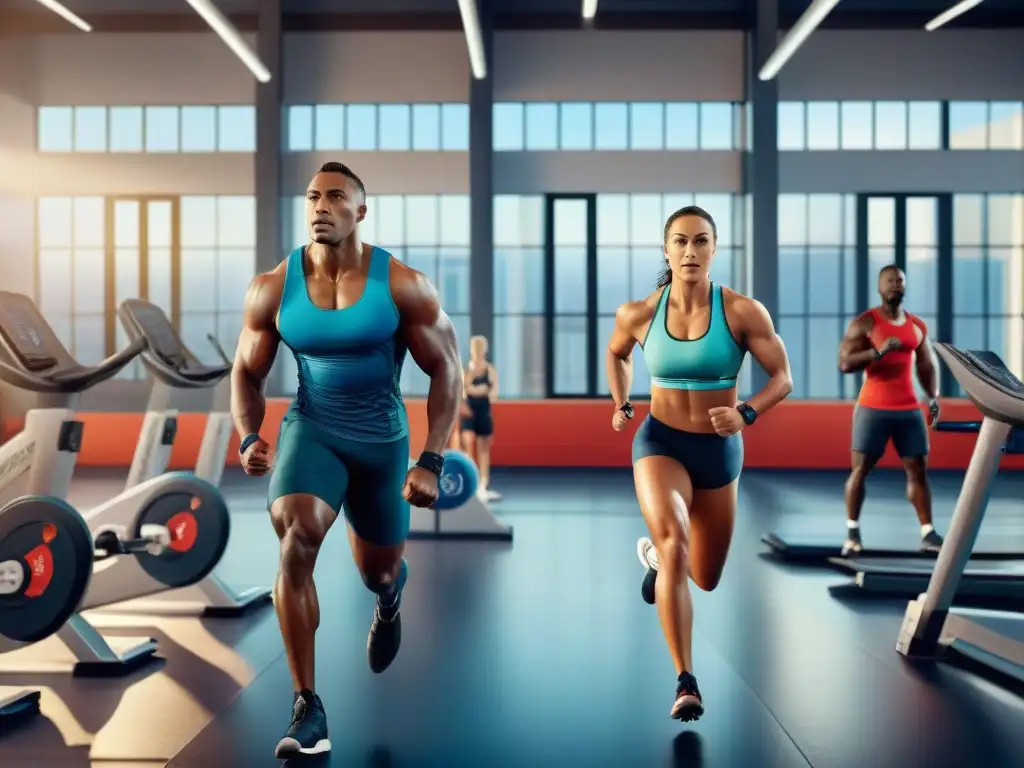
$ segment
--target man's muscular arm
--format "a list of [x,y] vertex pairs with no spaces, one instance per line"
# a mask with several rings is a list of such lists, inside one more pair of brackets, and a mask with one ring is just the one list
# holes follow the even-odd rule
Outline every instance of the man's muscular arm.
[[424,275],[403,265],[395,264],[392,269],[391,284],[393,297],[399,310],[401,332],[413,360],[430,378],[427,407],[428,432],[423,451],[441,454],[445,448],[456,422],[464,391],[462,368],[454,329],[447,315],[441,307],[434,287]]
[[839,365],[840,371],[847,374],[861,371],[878,358],[878,353],[871,344],[869,338],[871,328],[867,320],[862,317],[857,317],[850,323],[839,348]]
[[923,325],[918,325],[922,335],[920,343],[915,351],[916,369],[918,379],[922,388],[931,400],[935,400],[938,396],[938,376],[935,364],[934,355]]
[[255,276],[250,284],[244,301],[244,318],[231,375],[232,390],[231,411],[234,424],[240,437],[259,432],[262,426],[266,406],[263,385],[272,368],[280,340],[276,324],[276,317],[280,304],[284,281],[283,276],[276,271]]

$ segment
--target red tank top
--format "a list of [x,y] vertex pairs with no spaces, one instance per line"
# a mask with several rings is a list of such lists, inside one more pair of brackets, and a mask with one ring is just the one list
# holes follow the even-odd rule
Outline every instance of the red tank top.
[[905,322],[896,325],[876,309],[872,309],[860,317],[870,316],[874,323],[869,337],[872,346],[877,350],[890,336],[901,340],[901,347],[888,353],[883,357],[869,364],[865,371],[865,377],[858,399],[858,404],[871,408],[886,410],[912,410],[919,407],[913,380],[913,353],[919,343],[914,329],[919,328],[925,337],[927,332],[925,323],[912,314],[905,312]]

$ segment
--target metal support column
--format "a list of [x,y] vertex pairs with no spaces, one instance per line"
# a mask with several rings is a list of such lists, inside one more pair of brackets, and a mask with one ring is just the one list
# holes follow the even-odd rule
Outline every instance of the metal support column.
[[487,2],[478,2],[478,13],[487,65],[487,76],[482,80],[471,77],[469,87],[469,119],[470,123],[469,166],[470,216],[471,226],[470,277],[470,323],[471,333],[485,336],[489,339],[491,359],[495,359],[494,318],[493,213],[493,91],[492,87],[493,67],[493,31],[491,15]]

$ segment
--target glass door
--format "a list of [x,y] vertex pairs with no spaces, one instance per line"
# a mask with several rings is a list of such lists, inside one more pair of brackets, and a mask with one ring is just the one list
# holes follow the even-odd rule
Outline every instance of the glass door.
[[[951,261],[951,196],[947,194],[867,194],[858,196],[857,214],[858,248],[857,290],[858,306],[865,309],[880,302],[877,289],[879,273],[884,266],[894,264],[904,271],[906,279],[905,309],[921,318],[927,324],[931,341],[948,341],[951,337],[950,316],[948,311],[952,298]],[[951,392],[951,377],[942,366],[940,392]]]
[[599,367],[595,350],[597,325],[596,310],[597,279],[596,266],[596,196],[592,194],[547,195],[545,221],[546,307],[548,319],[547,364],[547,390],[550,397],[592,397],[596,395]]
[[[106,199],[107,231],[113,234],[107,238],[106,301],[106,344],[109,355],[128,344],[127,336],[117,317],[117,307],[126,299],[139,298],[157,305],[167,313],[176,329],[180,323],[180,298],[178,289],[180,276],[179,221],[179,199],[171,197],[119,197]],[[135,361],[118,378],[145,378],[140,361]]]

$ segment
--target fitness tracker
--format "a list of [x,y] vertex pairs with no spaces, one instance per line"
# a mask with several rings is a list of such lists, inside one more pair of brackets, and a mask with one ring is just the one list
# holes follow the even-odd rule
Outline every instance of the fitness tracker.
[[634,416],[634,411],[633,407],[629,401],[627,401],[616,410],[618,410],[623,412],[627,419],[632,419]]
[[754,424],[758,414],[748,403],[742,403],[736,406],[737,411],[740,413],[747,426]]
[[239,447],[239,454],[244,456],[244,454],[252,444],[261,439],[257,433],[250,433],[241,440]]
[[415,466],[428,470],[440,479],[442,473],[445,461],[442,455],[424,450],[421,454]]

